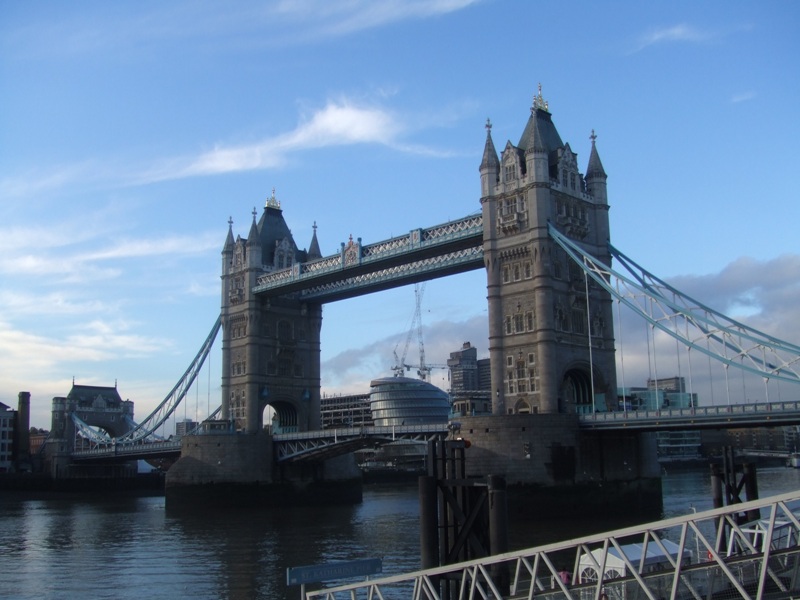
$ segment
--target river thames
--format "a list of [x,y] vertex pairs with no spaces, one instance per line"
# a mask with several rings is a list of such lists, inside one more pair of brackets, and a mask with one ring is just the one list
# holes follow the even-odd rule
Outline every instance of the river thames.
[[[150,598],[237,599],[299,599],[299,586],[286,587],[286,569],[290,567],[366,558],[383,558],[383,576],[419,569],[419,531],[417,484],[375,484],[365,486],[363,503],[353,506],[193,512],[180,514],[166,509],[163,496],[94,498],[68,495],[36,500],[8,494],[0,495],[0,599],[146,599]],[[510,549],[518,549],[619,527],[633,523],[610,522],[597,515],[580,515],[562,520],[511,515]],[[712,508],[708,467],[672,472],[663,476],[664,518]],[[783,467],[759,467],[758,476],[759,493],[762,498],[800,488],[800,470]]]

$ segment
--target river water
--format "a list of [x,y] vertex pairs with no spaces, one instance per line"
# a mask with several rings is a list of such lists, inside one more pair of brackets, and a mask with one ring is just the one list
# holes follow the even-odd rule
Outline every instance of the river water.
[[[44,499],[27,499],[14,495],[0,495],[0,599],[144,599],[148,598],[237,599],[299,599],[299,586],[286,587],[286,568],[291,567],[364,558],[383,558],[383,575],[412,571],[419,568],[419,530],[417,485],[413,484],[377,484],[365,486],[363,504],[352,506],[213,511],[179,514],[166,510],[163,497],[91,497],[67,496]],[[542,518],[510,523],[511,550],[574,537],[589,528],[599,532],[624,525],[605,521],[599,515],[583,515],[564,521]],[[672,472],[663,476],[664,516],[669,517],[712,508],[709,469]],[[759,493],[762,498],[800,488],[800,471],[783,467],[758,468]]]

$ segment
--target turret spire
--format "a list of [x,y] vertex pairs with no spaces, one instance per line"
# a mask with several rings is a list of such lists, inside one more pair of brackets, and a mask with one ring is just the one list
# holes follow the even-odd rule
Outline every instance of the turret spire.
[[317,259],[322,257],[322,256],[317,238],[317,225],[315,221],[313,224],[313,233],[307,256],[308,259],[311,260]]
[[590,137],[592,145],[586,175],[586,179],[599,178],[608,178],[605,172],[597,150],[595,142],[597,137],[593,128]]
[[487,134],[482,161],[480,166],[480,170],[489,169],[494,169],[499,170],[500,163],[498,157],[491,135],[492,124],[489,118],[487,118],[485,127],[487,132]]

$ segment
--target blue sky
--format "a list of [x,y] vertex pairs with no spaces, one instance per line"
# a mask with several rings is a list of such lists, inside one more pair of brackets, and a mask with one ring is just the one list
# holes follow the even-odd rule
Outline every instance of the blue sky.
[[[253,207],[261,208],[274,187],[298,246],[307,248],[315,221],[323,254],[330,254],[352,234],[368,243],[469,214],[479,210],[479,167],[488,116],[496,146],[519,141],[539,82],[562,138],[570,144],[585,171],[592,128],[608,176],[613,244],[644,266],[712,306],[784,339],[800,342],[797,165],[800,127],[797,115],[800,6],[794,2],[594,2],[301,0],[293,2],[4,2],[0,6],[0,402],[15,406],[18,391],[32,391],[32,424],[48,428],[51,398],[68,392],[71,382],[113,386],[136,403],[136,417],[144,418],[167,393],[191,361],[218,313],[220,254],[231,216],[235,234],[247,235]],[[323,389],[329,393],[365,391],[371,378],[390,374],[395,347],[401,352],[415,307],[413,286],[325,306],[323,330]],[[467,339],[486,355],[485,274],[476,272],[428,283],[422,303],[426,358],[440,364]],[[185,416],[201,416],[219,404],[219,350],[185,408]],[[444,371],[434,372],[433,382],[445,386]]]

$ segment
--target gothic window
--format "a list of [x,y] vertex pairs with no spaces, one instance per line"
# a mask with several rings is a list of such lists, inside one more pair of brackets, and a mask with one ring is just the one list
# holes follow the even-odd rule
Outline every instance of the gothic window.
[[561,279],[562,275],[561,270],[561,264],[559,260],[554,260],[553,263],[553,274],[554,278],[559,279]]
[[527,386],[525,381],[518,381],[517,384],[518,389],[519,393],[523,393],[527,391]]
[[526,322],[526,330],[529,331],[534,331],[535,329],[534,314],[533,312],[527,312],[525,316]]
[[517,212],[525,212],[525,204],[524,197],[520,195],[520,196],[517,197],[517,206],[516,208]]
[[511,356],[507,356],[507,366],[511,367],[513,364],[513,357]]
[[513,394],[515,393],[514,388],[514,384],[512,380],[510,378],[511,374],[509,374],[508,391],[509,394]]
[[516,164],[510,163],[505,165],[505,171],[504,175],[505,181],[510,181],[516,178]]
[[521,277],[520,266],[519,264],[515,264],[513,268],[514,281],[519,281]]
[[574,173],[570,173],[570,186],[572,190],[575,190],[576,188],[576,178]]
[[526,370],[524,361],[518,361],[516,367],[516,380],[524,380],[526,377]]
[[566,170],[562,170],[561,175],[562,175],[561,179],[561,183],[564,188],[566,188],[567,187],[568,175]]
[[278,364],[278,376],[282,376],[285,377],[291,375],[291,362],[287,359],[279,359]]
[[506,198],[503,202],[503,214],[508,215],[512,215],[515,211],[515,206],[513,198]]
[[528,353],[528,363],[530,364],[534,364],[535,362],[535,354],[533,353]]
[[524,263],[524,275],[525,279],[530,279],[532,276],[532,266],[529,260]]
[[510,335],[512,332],[512,321],[510,316],[506,316],[505,319],[505,330],[507,335]]
[[503,282],[507,284],[510,280],[510,269],[508,266],[504,266],[503,269]]
[[564,310],[560,305],[555,308],[555,321],[556,329],[560,331],[568,331],[568,323],[566,314]]
[[281,320],[278,324],[278,337],[281,342],[286,342],[291,341],[292,337],[291,324],[288,320]]
[[519,313],[514,316],[514,333],[521,333],[524,331],[524,327],[523,314]]
[[572,329],[575,333],[579,334],[583,334],[585,330],[585,316],[582,310],[577,309],[573,309],[572,314]]

